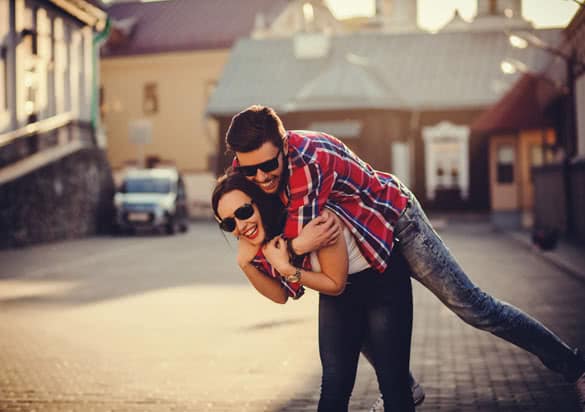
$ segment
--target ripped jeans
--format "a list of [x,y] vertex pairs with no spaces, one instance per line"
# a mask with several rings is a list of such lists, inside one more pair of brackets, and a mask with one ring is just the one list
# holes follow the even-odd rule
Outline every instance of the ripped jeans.
[[439,236],[434,230],[416,198],[409,192],[405,190],[410,197],[409,205],[395,224],[395,236],[399,241],[396,247],[407,261],[412,276],[442,301],[447,307],[468,324],[482,330],[487,331],[534,354],[550,369],[563,375],[567,381],[574,382],[585,370],[585,362],[577,350],[573,350],[558,337],[538,321],[510,304],[498,300],[483,291],[472,282],[457,262]]

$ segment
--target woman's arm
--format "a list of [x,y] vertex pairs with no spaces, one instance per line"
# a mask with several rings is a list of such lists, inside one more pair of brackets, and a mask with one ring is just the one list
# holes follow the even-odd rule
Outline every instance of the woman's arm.
[[[325,294],[332,295],[338,295],[342,293],[345,287],[348,273],[348,255],[346,242],[344,236],[339,236],[338,240],[334,244],[322,248],[317,252],[321,268],[321,272],[310,271],[301,269],[301,283],[305,286]],[[287,251],[285,242],[282,238],[276,237],[264,247],[264,254],[270,264],[274,266],[284,277],[296,274],[297,268],[291,264]]]
[[244,239],[240,239],[238,243],[238,254],[237,259],[238,265],[244,273],[250,282],[258,292],[267,298],[277,303],[283,304],[287,302],[288,296],[287,292],[282,287],[279,280],[265,275],[250,263],[258,251],[258,247],[252,245]]
[[240,267],[250,282],[259,293],[276,303],[285,304],[288,299],[288,295],[285,289],[281,285],[278,279],[269,277],[260,272],[260,270],[255,267],[250,263]]

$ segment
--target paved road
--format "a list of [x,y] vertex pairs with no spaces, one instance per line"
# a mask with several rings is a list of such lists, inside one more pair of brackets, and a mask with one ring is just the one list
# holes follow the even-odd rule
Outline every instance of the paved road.
[[[300,301],[278,306],[257,295],[235,268],[233,247],[211,223],[195,223],[188,234],[173,237],[144,235],[126,238],[95,238],[0,252],[0,411],[305,411],[314,410],[318,396],[320,372],[316,344],[316,294],[308,293]],[[427,390],[427,401],[418,411],[576,411],[571,387],[547,370],[532,356],[492,336],[466,326],[443,307],[431,294],[417,285],[415,289],[415,313],[413,370]],[[573,344],[585,346],[585,317],[582,313],[585,285],[552,268],[503,235],[491,232],[485,224],[449,225],[441,234],[480,286],[534,314]],[[352,403],[352,411],[366,410],[376,396],[376,383],[371,368],[362,361]]]

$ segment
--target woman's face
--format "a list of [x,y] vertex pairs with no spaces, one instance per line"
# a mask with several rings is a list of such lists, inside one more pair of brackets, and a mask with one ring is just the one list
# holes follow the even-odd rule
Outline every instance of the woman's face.
[[[264,240],[266,235],[257,206],[253,204],[251,198],[243,192],[239,190],[233,190],[223,195],[219,200],[217,209],[219,218],[223,220],[230,218],[234,218],[236,223],[235,228],[231,233],[236,237],[243,238],[252,244],[260,246]],[[249,218],[241,220],[236,217],[236,210],[247,204],[252,204],[254,212]]]

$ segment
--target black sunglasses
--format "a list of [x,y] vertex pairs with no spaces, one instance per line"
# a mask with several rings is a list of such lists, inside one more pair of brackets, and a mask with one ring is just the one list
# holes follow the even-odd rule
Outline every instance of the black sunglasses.
[[220,221],[219,225],[221,229],[227,232],[233,232],[236,227],[236,223],[235,218],[239,219],[240,220],[245,220],[250,218],[254,213],[254,209],[252,203],[246,203],[235,210],[234,215],[235,217],[228,217]]
[[255,165],[241,166],[237,166],[236,170],[241,173],[245,176],[249,177],[257,175],[257,169],[259,169],[266,173],[277,169],[279,164],[278,159],[282,149],[279,149],[275,157],[271,159],[261,163]]

